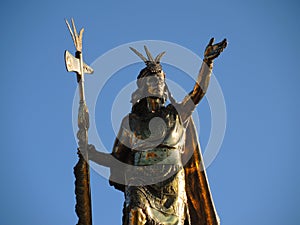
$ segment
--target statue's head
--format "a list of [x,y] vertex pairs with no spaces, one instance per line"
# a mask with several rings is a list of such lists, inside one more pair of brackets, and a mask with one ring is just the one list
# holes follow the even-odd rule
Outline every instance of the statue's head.
[[162,69],[160,62],[161,57],[166,53],[164,52],[160,53],[154,60],[146,46],[144,46],[148,59],[145,57],[134,48],[129,48],[136,54],[145,62],[146,66],[145,68],[141,70],[137,78],[137,83],[138,89],[134,92],[132,96],[132,100],[133,104],[146,97],[151,98],[156,98],[161,99],[164,103],[168,97],[167,93],[165,81],[165,74]]

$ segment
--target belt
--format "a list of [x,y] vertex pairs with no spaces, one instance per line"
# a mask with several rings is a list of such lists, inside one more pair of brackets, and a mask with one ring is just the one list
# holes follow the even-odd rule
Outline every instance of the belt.
[[145,165],[164,164],[180,164],[181,166],[181,155],[179,151],[177,149],[164,147],[162,148],[158,147],[153,149],[143,151],[139,151],[135,152],[134,159],[135,165]]

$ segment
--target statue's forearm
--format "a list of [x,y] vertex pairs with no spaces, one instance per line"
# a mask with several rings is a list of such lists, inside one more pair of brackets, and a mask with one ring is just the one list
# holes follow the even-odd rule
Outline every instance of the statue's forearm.
[[204,59],[201,66],[197,79],[197,80],[192,91],[185,97],[181,104],[181,116],[183,120],[187,119],[195,108],[196,106],[204,96],[208,88],[209,83],[212,70],[213,66],[213,61]]
[[193,89],[190,93],[189,96],[192,101],[193,101],[194,105],[197,105],[204,96],[206,93],[208,88],[212,70],[213,66],[213,62],[210,60],[203,60],[197,79],[197,80]]
[[98,152],[89,153],[89,160],[90,160],[100,165],[107,167],[112,167],[112,162],[113,158],[111,154],[100,152],[96,151]]

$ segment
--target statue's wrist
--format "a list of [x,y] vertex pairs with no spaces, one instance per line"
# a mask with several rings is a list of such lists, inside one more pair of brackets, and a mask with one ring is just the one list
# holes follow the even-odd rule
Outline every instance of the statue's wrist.
[[213,65],[213,59],[204,58],[203,61],[207,66],[211,68]]

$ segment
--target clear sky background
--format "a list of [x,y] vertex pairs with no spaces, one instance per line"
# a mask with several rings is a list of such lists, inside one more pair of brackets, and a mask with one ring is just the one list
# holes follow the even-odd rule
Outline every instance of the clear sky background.
[[[72,104],[76,87],[75,75],[65,71],[63,55],[65,49],[74,52],[72,41],[63,19],[74,17],[78,28],[84,27],[84,54],[86,62],[91,63],[110,49],[129,42],[143,40],[162,40],[176,43],[189,49],[202,57],[203,51],[210,38],[214,36],[218,42],[226,37],[229,42],[227,49],[215,63],[214,72],[223,90],[227,112],[227,128],[223,144],[217,158],[207,170],[215,203],[223,225],[265,225],[300,224],[299,204],[300,200],[299,151],[299,57],[300,47],[299,12],[300,6],[297,1],[200,1],[58,1],[11,1],[0,2],[1,53],[1,84],[0,92],[1,104],[0,211],[0,224],[7,225],[29,224],[33,225],[57,225],[76,224],[73,166],[77,163],[76,144],[72,128]],[[106,179],[92,171],[91,176],[94,225],[121,224],[123,194],[110,187]],[[105,144],[110,149],[115,139],[109,117],[101,116],[101,111],[110,110],[111,104],[109,98],[97,107],[98,133],[106,133]],[[206,99],[198,107],[202,126],[200,134],[202,147],[206,145],[210,127],[210,115]],[[122,87],[124,81],[116,75],[106,88],[111,89]],[[134,72],[128,75],[128,81],[134,80],[143,65],[139,64]]]

